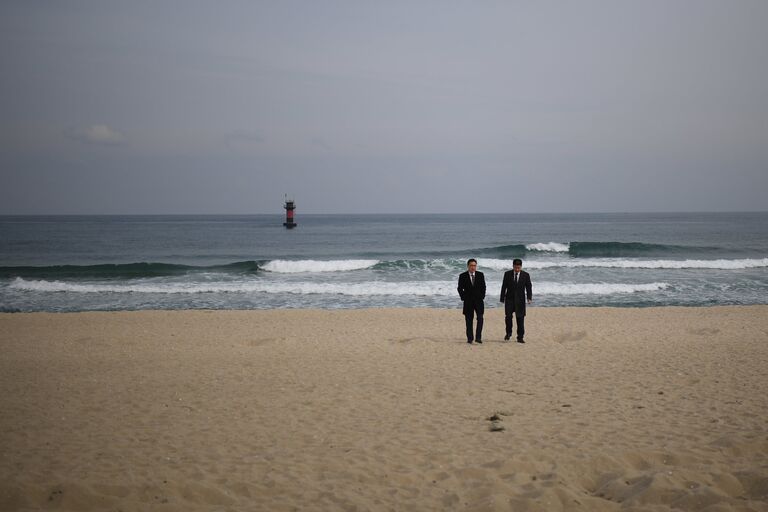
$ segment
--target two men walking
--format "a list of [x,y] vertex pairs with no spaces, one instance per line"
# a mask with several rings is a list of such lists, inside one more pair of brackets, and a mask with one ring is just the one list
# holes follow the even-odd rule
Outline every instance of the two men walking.
[[[513,264],[513,269],[505,273],[502,283],[500,301],[505,304],[505,324],[506,328],[505,341],[510,339],[514,322],[517,321],[517,343],[524,343],[524,321],[526,310],[526,303],[532,303],[532,288],[530,276],[527,272],[522,271],[522,263],[521,259],[514,259]],[[482,343],[482,336],[484,305],[484,301],[486,290],[485,278],[482,272],[477,271],[477,262],[474,258],[467,261],[467,272],[460,274],[458,282],[458,291],[463,303],[463,313],[465,317],[466,325],[467,343],[473,342]],[[473,335],[473,318],[477,314],[477,324]]]

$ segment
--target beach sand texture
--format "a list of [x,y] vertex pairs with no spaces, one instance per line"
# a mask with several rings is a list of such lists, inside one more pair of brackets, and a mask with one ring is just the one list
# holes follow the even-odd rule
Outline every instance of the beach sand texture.
[[218,511],[239,510],[423,510],[608,511],[627,510],[768,511],[768,305],[702,308],[530,308],[525,345],[501,342],[505,323],[500,308],[487,311],[484,345],[467,345],[461,311],[420,309],[245,311],[158,311],[60,314],[2,314],[0,322],[0,510]]

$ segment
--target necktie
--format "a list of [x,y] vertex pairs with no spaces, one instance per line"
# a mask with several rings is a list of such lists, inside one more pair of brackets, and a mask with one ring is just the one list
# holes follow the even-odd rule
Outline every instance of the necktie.
[[519,282],[518,281],[518,279],[519,273],[515,273],[515,283]]
[[471,282],[472,286],[474,286],[475,278],[474,273],[472,273],[471,275],[470,273]]

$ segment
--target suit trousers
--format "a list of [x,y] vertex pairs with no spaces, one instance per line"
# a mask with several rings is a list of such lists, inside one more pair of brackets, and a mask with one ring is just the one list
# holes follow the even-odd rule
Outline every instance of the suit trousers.
[[[467,341],[482,340],[484,304],[482,303],[476,303],[470,306],[465,314]],[[476,312],[477,316],[476,332],[473,339],[473,320]]]
[[505,302],[505,315],[506,335],[511,336],[513,325],[513,314],[517,323],[517,340],[523,340],[525,331],[524,324],[525,315],[524,306],[518,305],[516,309],[514,302],[511,298],[507,298]]

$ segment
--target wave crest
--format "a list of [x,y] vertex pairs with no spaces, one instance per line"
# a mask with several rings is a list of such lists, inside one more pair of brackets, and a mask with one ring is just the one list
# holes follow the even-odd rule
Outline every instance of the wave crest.
[[242,261],[228,264],[208,266],[197,266],[168,263],[152,263],[146,262],[86,265],[21,266],[0,267],[0,277],[8,278],[16,277],[63,278],[136,278],[174,276],[197,272],[248,273],[256,273],[260,267],[256,261]]
[[520,256],[526,253],[548,252],[553,253],[566,253],[575,258],[594,257],[622,257],[662,255],[683,255],[703,252],[718,252],[718,247],[702,247],[682,246],[663,244],[655,244],[636,242],[604,242],[572,241],[567,243],[551,241],[520,244],[504,245],[473,250],[476,254],[492,256]]
[[359,270],[367,269],[372,267],[379,263],[379,260],[373,260],[365,259],[351,260],[331,260],[327,261],[319,260],[275,260],[269,261],[262,266],[262,270],[278,273],[302,273],[333,272]]
[[555,242],[550,242],[546,243],[534,243],[526,245],[525,247],[528,251],[545,252],[559,252],[557,253],[569,252],[570,244],[567,244]]
[[619,283],[565,283],[543,282],[535,287],[536,294],[545,295],[601,295],[628,294],[642,292],[653,292],[666,289],[669,285],[668,283],[658,282],[641,284]]
[[[596,259],[553,261],[524,261],[524,268],[533,269],[566,268],[602,268],[647,269],[703,269],[726,270],[739,270],[753,268],[768,267],[768,258],[760,259],[743,259],[729,260],[725,259],[711,260],[636,260],[614,259]],[[512,260],[482,258],[478,260],[478,265],[495,270],[510,270],[512,266]]]
[[690,254],[694,252],[709,251],[717,250],[717,248],[709,247],[692,247],[662,244],[655,244],[635,242],[570,242],[568,253],[572,256],[577,258],[582,257],[605,257],[640,256],[682,254]]
[[[19,290],[54,293],[126,293],[171,294],[232,293],[252,293],[314,295],[377,296],[441,296],[458,298],[455,283],[451,281],[391,282],[374,281],[357,283],[315,283],[311,282],[279,283],[264,281],[198,283],[85,284],[56,281],[28,281],[18,277],[9,287]],[[608,295],[658,291],[669,287],[667,283],[632,284],[628,283],[567,283],[543,282],[534,286],[535,295]]]
[[448,281],[397,282],[327,283],[299,282],[295,283],[262,281],[195,283],[144,283],[122,284],[87,284],[37,280],[32,282],[18,277],[10,285],[12,289],[53,293],[58,292],[85,293],[137,293],[160,294],[235,293],[278,293],[303,295],[318,294],[360,296],[379,295],[408,296],[450,296],[457,295],[455,283]]

